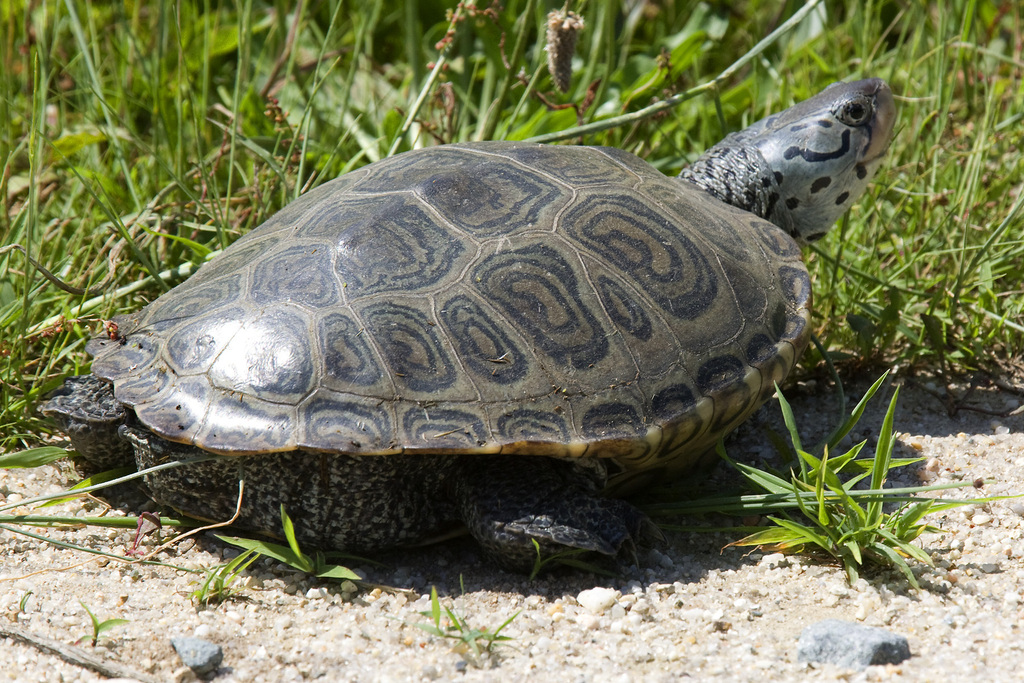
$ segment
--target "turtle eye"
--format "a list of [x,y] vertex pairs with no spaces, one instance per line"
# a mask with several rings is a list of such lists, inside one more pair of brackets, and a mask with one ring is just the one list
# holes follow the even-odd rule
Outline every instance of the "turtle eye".
[[837,103],[833,110],[833,114],[843,123],[849,126],[861,126],[871,119],[872,111],[872,104],[869,98],[862,96],[857,96]]

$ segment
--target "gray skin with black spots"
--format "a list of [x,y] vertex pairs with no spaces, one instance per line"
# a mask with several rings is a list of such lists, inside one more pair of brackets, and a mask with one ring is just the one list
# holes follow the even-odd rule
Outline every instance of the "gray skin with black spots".
[[572,548],[630,558],[636,546],[661,537],[655,526],[633,506],[613,496],[688,473],[717,440],[754,412],[792,368],[809,338],[810,283],[795,242],[819,238],[865,187],[889,145],[895,116],[892,94],[881,80],[833,85],[819,95],[724,139],[674,181],[621,150],[505,143],[475,143],[418,150],[365,167],[306,194],[226,250],[186,282],[137,313],[118,318],[121,336],[90,341],[94,374],[70,378],[45,407],[92,469],[131,463],[140,468],[198,456],[227,456],[145,475],[145,488],[153,499],[202,520],[230,520],[242,495],[237,526],[279,538],[283,505],[305,546],[365,553],[428,542],[464,525],[490,560],[514,570],[530,570],[536,558]]
[[[885,157],[895,112],[887,85],[879,79],[868,79],[858,90],[841,83],[833,84],[816,96],[726,137],[681,174],[682,178],[697,185],[727,203],[744,208],[773,222],[799,242],[806,243],[820,239],[862,193]],[[884,116],[877,116],[879,97],[886,102]]]

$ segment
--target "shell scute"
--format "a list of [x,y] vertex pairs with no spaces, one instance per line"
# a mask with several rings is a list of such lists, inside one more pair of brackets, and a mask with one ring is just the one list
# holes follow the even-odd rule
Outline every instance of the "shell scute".
[[405,451],[444,452],[474,452],[487,443],[490,437],[490,431],[479,413],[461,409],[416,407],[408,408],[400,418],[403,432],[406,436]]
[[555,183],[542,174],[508,162],[506,158],[478,152],[471,146],[452,145],[411,152],[402,158],[396,157],[379,164],[377,170],[355,185],[356,191],[383,193],[399,189],[414,192],[457,229],[475,236],[509,235],[536,225],[550,225],[572,193],[567,188]]
[[599,256],[621,277],[634,283],[668,315],[687,320],[699,319],[713,304],[718,292],[718,276],[707,257],[688,236],[673,228],[675,222],[672,217],[653,208],[633,196],[621,193],[600,193],[586,196],[567,212],[563,220],[567,232],[585,251]]
[[380,454],[400,451],[394,411],[390,403],[381,401],[367,402],[361,395],[343,394],[320,389],[298,407],[299,447],[315,451]]
[[337,276],[345,285],[345,294],[351,299],[388,292],[419,291],[429,288],[465,268],[476,249],[445,227],[417,200],[404,192],[392,195],[353,199],[346,208],[350,216],[344,227],[324,237],[336,255],[335,264]]
[[263,306],[286,303],[298,303],[312,311],[336,304],[340,297],[339,287],[333,275],[331,254],[328,246],[314,242],[290,246],[263,256],[257,260],[252,269],[249,297],[254,303]]
[[372,336],[384,364],[396,388],[397,397],[413,400],[442,400],[446,398],[461,398],[466,387],[459,380],[450,344],[442,335],[435,321],[412,300],[374,302],[358,311],[368,330],[372,330]]
[[[313,390],[319,381],[316,364],[310,342],[314,333],[307,313],[293,306],[280,306],[260,311],[258,315],[249,313],[242,321],[241,328],[227,341],[206,374],[211,385],[227,391],[237,392],[273,403],[295,405]],[[211,421],[220,419],[216,413],[211,412]]]
[[522,247],[489,255],[473,270],[471,280],[479,296],[490,302],[501,311],[513,326],[524,331],[532,340],[538,351],[551,359],[562,372],[568,373],[585,369],[603,360],[608,355],[610,343],[601,324],[588,304],[587,297],[581,296],[582,278],[565,253],[543,242],[536,242]]
[[385,371],[381,366],[363,327],[352,316],[340,311],[332,311],[318,319],[314,339],[319,348],[319,356],[323,364],[322,385],[333,390],[353,393],[360,391],[381,397],[394,396],[393,384],[387,380]]

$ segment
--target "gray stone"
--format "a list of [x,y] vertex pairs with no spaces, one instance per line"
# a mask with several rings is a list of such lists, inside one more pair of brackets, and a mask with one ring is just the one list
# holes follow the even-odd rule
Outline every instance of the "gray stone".
[[215,670],[221,663],[223,659],[223,652],[220,646],[202,639],[193,637],[177,637],[170,640],[172,645],[184,664],[188,666],[197,675],[205,674]]
[[798,660],[805,662],[832,663],[838,666],[860,670],[872,665],[902,662],[911,656],[907,639],[884,629],[833,619],[828,619],[816,623],[804,629],[798,643]]

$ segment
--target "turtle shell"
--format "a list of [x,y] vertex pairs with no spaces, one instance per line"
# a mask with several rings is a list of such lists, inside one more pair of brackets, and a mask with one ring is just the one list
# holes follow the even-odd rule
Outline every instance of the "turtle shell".
[[615,149],[489,142],[442,146],[413,151],[375,163],[312,190],[229,247],[185,282],[137,312],[117,319],[121,338],[90,341],[94,373],[114,383],[116,397],[158,436],[218,453],[241,455],[296,450],[361,455],[467,453],[611,458],[620,479],[639,472],[684,469],[767,399],[801,354],[808,337],[810,282],[796,243],[776,226],[662,174],[636,157]]

